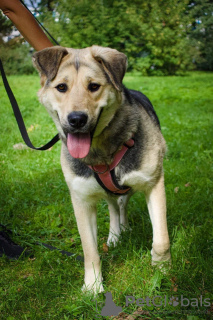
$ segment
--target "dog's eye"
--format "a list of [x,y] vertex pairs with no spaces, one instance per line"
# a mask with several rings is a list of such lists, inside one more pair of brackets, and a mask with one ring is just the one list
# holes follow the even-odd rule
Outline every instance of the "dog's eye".
[[57,84],[56,89],[60,92],[66,92],[67,90],[68,89],[66,84],[63,83],[58,85]]
[[90,83],[88,86],[88,90],[92,92],[93,92],[97,91],[100,87],[100,85],[96,83]]

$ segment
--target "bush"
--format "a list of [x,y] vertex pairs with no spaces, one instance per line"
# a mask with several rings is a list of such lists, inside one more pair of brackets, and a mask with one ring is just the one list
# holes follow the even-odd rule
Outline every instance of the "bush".
[[23,43],[19,41],[16,40],[18,39],[13,39],[6,43],[2,43],[0,49],[0,56],[2,60],[6,74],[8,75],[21,74],[31,74],[35,72],[35,70],[32,63],[31,56],[32,51],[30,46],[26,43]]

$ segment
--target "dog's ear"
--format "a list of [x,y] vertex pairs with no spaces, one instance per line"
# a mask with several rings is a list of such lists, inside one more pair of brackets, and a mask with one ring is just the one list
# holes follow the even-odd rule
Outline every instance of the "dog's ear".
[[53,47],[47,48],[37,52],[33,54],[32,60],[33,60],[34,65],[39,72],[41,76],[45,75],[46,76],[48,80],[53,80],[55,77],[57,73],[60,63],[64,56],[68,54],[68,51],[63,47],[59,46],[55,46]]
[[91,48],[92,55],[96,61],[98,61],[102,66],[104,70],[110,79],[115,88],[119,91],[123,90],[122,89],[122,82],[127,66],[127,59],[126,55],[114,49],[97,46],[93,45]]

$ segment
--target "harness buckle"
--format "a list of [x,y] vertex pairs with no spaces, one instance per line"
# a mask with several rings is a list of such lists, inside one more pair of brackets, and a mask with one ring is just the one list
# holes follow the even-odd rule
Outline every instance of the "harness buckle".
[[98,174],[103,174],[107,172],[108,171],[110,171],[110,169],[109,165],[106,165],[106,169],[105,170],[101,172],[96,170],[93,165],[92,167],[91,165],[93,171]]

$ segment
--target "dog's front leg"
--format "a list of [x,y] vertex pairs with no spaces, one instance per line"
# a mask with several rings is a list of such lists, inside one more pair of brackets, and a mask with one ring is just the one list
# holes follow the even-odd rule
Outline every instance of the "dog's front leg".
[[164,178],[163,173],[156,185],[152,189],[152,190],[146,193],[146,199],[151,220],[153,229],[153,241],[151,255],[152,253],[152,260],[153,264],[163,261],[168,261],[171,259],[170,250],[170,246],[168,232],[167,228],[166,209],[166,200],[164,184]]
[[98,253],[97,244],[97,228],[96,209],[96,205],[93,203],[89,203],[79,197],[76,193],[72,192],[71,195],[73,205],[81,240],[84,253],[85,279],[84,277],[85,285],[84,283],[83,290],[87,291],[91,291],[95,293],[95,294],[104,291],[102,283],[102,278],[100,258]]

